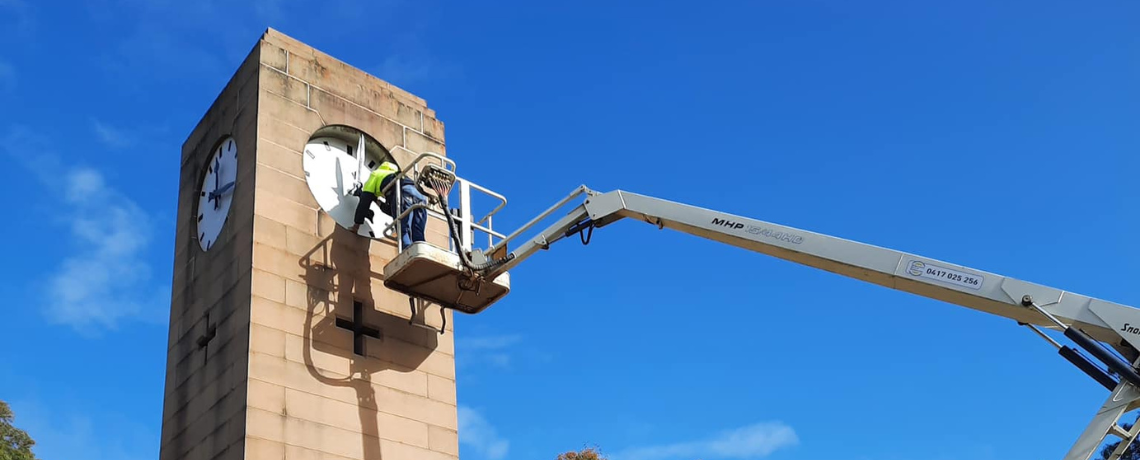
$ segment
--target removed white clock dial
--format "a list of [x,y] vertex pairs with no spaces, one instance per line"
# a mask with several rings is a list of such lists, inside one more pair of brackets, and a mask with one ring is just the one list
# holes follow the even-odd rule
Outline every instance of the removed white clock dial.
[[[321,208],[340,226],[350,228],[354,223],[355,211],[360,199],[352,193],[384,160],[373,152],[360,148],[363,135],[358,135],[360,140],[352,142],[333,136],[316,137],[309,141],[305,147],[302,160],[307,183],[313,196]],[[392,222],[392,218],[382,212],[377,204],[373,203],[371,207],[373,215],[371,219],[366,219],[359,229],[358,234],[378,239],[385,226]]]

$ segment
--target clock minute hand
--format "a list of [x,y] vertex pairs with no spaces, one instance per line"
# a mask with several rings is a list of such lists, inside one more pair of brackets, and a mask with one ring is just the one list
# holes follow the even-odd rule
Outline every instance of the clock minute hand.
[[235,182],[230,182],[215,191],[210,192],[209,196],[213,199],[217,199],[232,192]]
[[214,171],[215,183],[215,193],[212,193],[215,197],[215,210],[219,209],[220,203],[216,198],[218,196],[219,196],[216,192],[218,189],[220,178],[220,158],[216,158],[215,161]]

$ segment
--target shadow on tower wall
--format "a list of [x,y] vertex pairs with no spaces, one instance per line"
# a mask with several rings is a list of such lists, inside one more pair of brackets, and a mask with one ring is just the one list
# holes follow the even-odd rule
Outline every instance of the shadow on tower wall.
[[[308,305],[303,341],[303,354],[306,367],[312,376],[325,385],[353,388],[356,393],[360,420],[363,459],[382,459],[378,412],[386,403],[378,399],[373,377],[385,372],[412,372],[438,347],[438,336],[410,326],[407,319],[377,309],[371,283],[372,277],[381,278],[382,274],[372,271],[368,248],[374,241],[354,234],[336,225],[335,230],[307,253],[299,262],[305,270]],[[365,337],[361,354],[354,353],[354,337],[351,331],[337,325],[337,319],[351,324],[354,319],[354,302],[362,303],[363,325],[378,331],[378,337]],[[350,363],[347,376],[318,367],[314,360],[314,350],[346,359]],[[388,240],[376,240],[375,244],[387,244]]]

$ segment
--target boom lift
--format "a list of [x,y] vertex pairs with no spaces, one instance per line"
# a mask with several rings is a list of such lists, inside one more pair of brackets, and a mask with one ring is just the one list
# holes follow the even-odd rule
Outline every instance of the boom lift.
[[[383,268],[384,284],[412,298],[412,316],[416,316],[415,298],[469,314],[478,314],[510,292],[509,271],[541,250],[565,238],[578,235],[585,244],[596,230],[625,218],[646,222],[660,229],[668,228],[856,279],[1008,318],[1035,332],[1058,349],[1058,353],[1111,392],[1109,396],[1063,460],[1089,460],[1110,434],[1123,440],[1108,460],[1116,460],[1140,433],[1140,423],[1126,431],[1118,424],[1122,415],[1140,407],[1140,352],[1140,309],[921,256],[767,222],[619,190],[599,194],[583,185],[508,236],[493,230],[491,217],[506,205],[506,198],[455,175],[453,162],[431,153],[419,156],[412,167],[399,174],[415,175],[416,185],[444,211],[429,210],[430,217],[446,220],[452,240],[447,249],[422,241],[400,249],[400,254]],[[559,219],[508,253],[506,246],[574,200],[582,201]],[[485,193],[499,202],[492,211],[476,220],[470,209],[472,191]],[[1108,367],[1102,368],[1074,348],[1057,342],[1042,330],[1057,331]],[[452,210],[446,201],[454,185],[459,184],[460,207]],[[472,248],[475,230],[488,234],[488,248]],[[399,218],[382,235],[399,241]]]

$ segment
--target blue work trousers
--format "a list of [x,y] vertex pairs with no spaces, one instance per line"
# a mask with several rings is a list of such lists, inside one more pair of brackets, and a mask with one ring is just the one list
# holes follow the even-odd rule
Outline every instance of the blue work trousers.
[[[401,239],[403,248],[409,247],[412,243],[426,241],[425,232],[427,220],[427,212],[425,208],[417,208],[401,220]],[[410,183],[402,183],[400,189],[400,197],[401,205],[397,214],[402,213],[412,206],[419,203],[426,203],[426,198]],[[390,203],[395,201],[396,193],[394,188],[389,193],[388,199]]]

